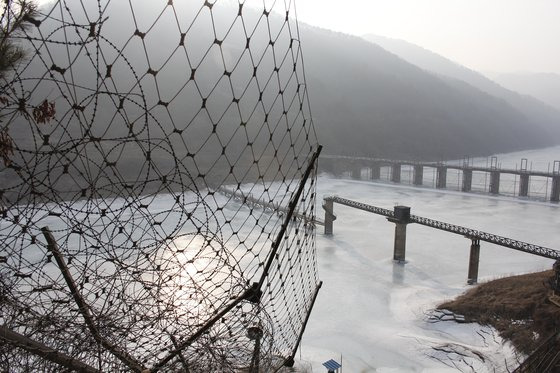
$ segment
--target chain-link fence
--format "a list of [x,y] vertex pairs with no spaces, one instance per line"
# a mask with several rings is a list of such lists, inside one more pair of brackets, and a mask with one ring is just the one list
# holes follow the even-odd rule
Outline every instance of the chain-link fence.
[[[0,366],[7,371],[57,371],[64,368],[88,371],[152,370],[201,372],[270,371],[291,363],[319,285],[315,254],[315,164],[319,150],[310,114],[294,3],[290,1],[230,1],[58,0],[24,20],[30,27],[11,37],[27,54],[0,82],[0,145],[5,156],[0,166],[0,317],[1,329]],[[3,25],[18,11],[16,2],[4,2]],[[238,196],[252,195],[250,204]]]

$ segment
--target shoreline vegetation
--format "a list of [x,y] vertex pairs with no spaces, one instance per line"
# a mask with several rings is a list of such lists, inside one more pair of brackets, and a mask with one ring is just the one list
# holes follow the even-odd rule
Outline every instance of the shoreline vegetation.
[[445,302],[436,308],[445,309],[459,315],[463,315],[466,322],[473,322],[494,327],[499,333],[501,337],[511,342],[518,352],[529,355],[533,352],[552,335],[560,330],[560,308],[548,300],[552,292],[550,281],[555,273],[551,270],[540,272],[501,278],[480,284],[453,300]]

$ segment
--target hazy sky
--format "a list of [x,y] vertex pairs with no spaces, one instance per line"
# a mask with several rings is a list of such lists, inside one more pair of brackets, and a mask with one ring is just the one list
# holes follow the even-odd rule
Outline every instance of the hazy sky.
[[[560,0],[275,0],[279,1],[296,1],[298,19],[308,24],[355,35],[361,35],[369,33],[408,41],[443,55],[470,68],[483,72],[554,72],[560,74]],[[274,0],[244,0],[249,3],[274,3]],[[39,3],[46,3],[50,0],[35,0]]]
[[296,0],[298,17],[300,21],[332,30],[358,35],[369,33],[406,40],[443,55],[470,68],[485,72],[553,72],[560,73],[560,0],[356,0],[352,1],[332,0]]

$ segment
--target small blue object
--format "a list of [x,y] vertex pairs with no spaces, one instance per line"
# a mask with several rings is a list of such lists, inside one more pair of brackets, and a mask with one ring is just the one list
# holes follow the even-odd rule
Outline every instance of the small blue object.
[[339,363],[331,359],[332,360],[330,360],[326,362],[322,365],[330,371],[333,371],[338,369],[342,366]]

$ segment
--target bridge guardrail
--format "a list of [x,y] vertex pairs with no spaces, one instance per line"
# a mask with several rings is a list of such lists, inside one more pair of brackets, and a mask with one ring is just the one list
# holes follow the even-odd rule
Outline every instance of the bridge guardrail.
[[[475,239],[487,242],[501,246],[551,259],[560,259],[560,251],[545,247],[513,239],[506,237],[473,229],[449,223],[414,215],[411,215],[407,223],[415,223],[456,234],[458,234],[470,239]],[[337,203],[394,219],[394,215],[393,211],[340,197],[336,196],[329,196],[324,199]]]

